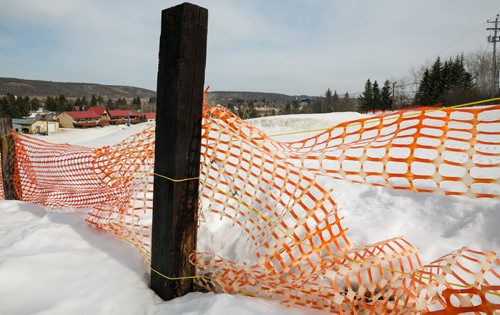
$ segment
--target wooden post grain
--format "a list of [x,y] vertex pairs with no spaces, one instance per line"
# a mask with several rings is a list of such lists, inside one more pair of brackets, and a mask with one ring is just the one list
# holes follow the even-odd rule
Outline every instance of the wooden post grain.
[[16,200],[16,195],[13,181],[14,167],[14,160],[15,150],[13,138],[10,133],[12,128],[12,120],[9,118],[0,118],[0,144],[1,166],[3,185],[4,196],[6,200]]
[[[157,87],[156,135],[155,150],[155,173],[175,179],[199,177],[203,90],[205,71],[208,13],[206,9],[187,3],[185,3],[162,11],[162,19]],[[183,278],[195,275],[195,268],[189,263],[189,255],[196,250],[197,223],[198,217],[198,180],[175,182],[155,175],[154,184],[151,264],[151,288],[166,301],[193,291],[193,279]]]

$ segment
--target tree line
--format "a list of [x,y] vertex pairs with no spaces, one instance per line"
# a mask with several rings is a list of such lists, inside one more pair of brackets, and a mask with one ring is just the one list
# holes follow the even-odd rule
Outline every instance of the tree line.
[[251,99],[247,100],[239,98],[228,101],[225,105],[229,110],[241,118],[245,119],[269,116],[308,113],[324,113],[336,111],[352,111],[356,110],[355,102],[347,91],[341,98],[337,93],[328,88],[323,96],[314,97],[314,100],[308,99],[309,102],[297,99],[293,100],[289,100],[277,103],[270,103],[264,100],[259,101]]
[[447,106],[461,104],[500,96],[498,88],[493,79],[493,55],[491,50],[487,48],[481,48],[466,54],[461,53],[446,59],[447,58],[437,57],[424,65],[410,70],[408,75],[403,77],[398,78],[392,81],[397,81],[393,107],[397,109],[414,106]]
[[[418,86],[415,94],[412,99],[408,100],[401,107],[418,106],[446,106],[468,102],[487,97],[487,93],[481,93],[480,89],[477,85],[472,74],[468,71],[464,61],[464,55],[462,54],[443,62],[439,56],[430,66],[422,68],[420,77],[416,84]],[[394,93],[389,80],[385,81],[381,90],[376,80],[372,83],[369,78],[365,84],[364,90],[358,98],[359,106],[359,110],[365,112],[379,110],[383,111],[392,109],[394,106]]]
[[414,101],[416,105],[430,105],[439,104],[444,106],[468,102],[472,100],[477,100],[480,94],[473,80],[472,74],[465,69],[464,62],[464,56],[460,55],[452,59],[447,60],[443,63],[440,57],[437,57],[432,66],[425,68],[421,79],[419,85]]
[[246,100],[238,98],[233,101],[232,100],[228,102],[227,107],[229,110],[242,119],[248,119],[260,117],[264,116],[266,114],[259,114],[256,107],[256,104],[260,105],[266,102],[259,102],[256,100]]
[[0,97],[0,117],[9,118],[20,118],[25,117],[29,115],[33,108],[38,108],[41,103],[37,97],[30,99],[30,96],[18,97],[11,94],[8,94]]
[[359,105],[359,110],[364,112],[380,110],[384,111],[392,108],[393,102],[393,92],[390,85],[390,81],[388,80],[385,81],[381,90],[376,79],[373,83],[368,79],[365,84],[364,92],[358,97]]
[[307,102],[296,100],[286,102],[285,106],[282,109],[278,114],[290,114],[313,113],[324,113],[333,112],[352,111],[356,110],[355,102],[350,96],[347,91],[341,98],[338,94],[336,90],[332,92],[332,91],[329,87],[323,95],[318,97],[314,97],[314,100],[311,102]]
[[97,95],[92,95],[89,99],[85,96],[70,100],[63,95],[55,96],[47,96],[43,100],[36,97],[31,98],[28,96],[16,96],[12,94],[7,94],[0,97],[0,117],[11,118],[20,118],[29,116],[30,112],[37,111],[40,107],[47,111],[59,113],[67,111],[78,111],[85,110],[89,107],[94,106],[102,106],[109,110],[118,109],[125,109],[138,110],[142,109],[146,112],[155,110],[155,98],[151,98],[143,104],[140,97],[136,96],[129,102],[124,98],[113,99],[109,97],[106,101],[103,96]]
[[310,107],[303,107],[300,112],[305,113],[321,113],[334,112],[351,111],[355,110],[355,103],[347,91],[342,97],[338,96],[336,89],[333,93],[329,87],[322,97],[317,97],[311,105]]

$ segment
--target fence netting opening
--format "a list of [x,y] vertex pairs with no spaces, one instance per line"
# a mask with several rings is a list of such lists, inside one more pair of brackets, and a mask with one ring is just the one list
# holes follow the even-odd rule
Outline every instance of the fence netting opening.
[[[457,314],[461,312],[492,312],[500,309],[500,287],[499,262],[495,252],[485,253],[463,247],[424,266],[416,248],[402,237],[354,248],[330,189],[317,180],[322,176],[398,189],[447,195],[462,195],[472,198],[500,198],[500,106],[459,109],[417,108],[343,123],[303,140],[291,142],[280,142],[242,120],[221,106],[211,107],[204,105],[199,200],[201,221],[209,215],[231,222],[248,245],[248,257],[241,261],[220,256],[215,252],[194,252],[190,258],[197,271],[199,284],[216,292],[238,293],[279,300],[288,305],[296,305],[340,313],[414,313]],[[20,200],[53,207],[73,207],[90,208],[87,221],[95,227],[112,232],[134,245],[149,260],[150,251],[154,166],[155,127],[151,127],[116,145],[95,149],[72,145],[54,144],[14,132],[16,152],[15,187]]]

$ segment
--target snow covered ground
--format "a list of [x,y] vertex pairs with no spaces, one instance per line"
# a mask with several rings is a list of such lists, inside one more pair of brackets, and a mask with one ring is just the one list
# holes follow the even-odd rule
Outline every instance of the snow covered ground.
[[[296,308],[286,308],[276,302],[242,296],[237,296],[194,293],[170,302],[163,302],[148,287],[148,267],[143,261],[137,250],[125,242],[108,233],[97,231],[85,223],[85,210],[67,208],[54,211],[40,206],[16,201],[0,201],[0,314],[237,314],[321,314],[322,312]],[[500,220],[500,204],[499,200],[483,199],[474,200],[464,197],[445,197],[424,193],[418,194],[329,179],[322,179],[335,190],[335,200],[342,209],[342,215],[346,217],[343,226],[349,227],[348,236],[360,245],[364,245],[403,235],[413,244],[421,248],[421,259],[426,263],[463,246],[482,251],[499,250],[500,234],[498,227]],[[296,115],[250,120],[250,122],[270,134],[299,130],[325,128],[345,120],[360,119],[362,115],[355,113]],[[70,143],[95,147],[117,143],[148,125],[142,124],[130,127],[112,126],[104,128],[80,130],[67,129],[49,136],[41,136],[44,140],[60,143]],[[223,225],[203,227],[200,233],[200,246],[213,246],[228,234]],[[288,141],[310,135],[279,136],[279,140]]]

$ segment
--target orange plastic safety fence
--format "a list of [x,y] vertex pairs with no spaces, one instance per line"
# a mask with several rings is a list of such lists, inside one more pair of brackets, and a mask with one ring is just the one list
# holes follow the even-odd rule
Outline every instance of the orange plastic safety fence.
[[152,171],[154,160],[154,130],[148,129],[112,147],[108,146],[96,149],[65,144],[53,144],[21,134],[13,133],[16,151],[16,167],[14,181],[17,194],[21,200],[53,207],[66,207],[89,208],[88,222],[99,228],[112,232],[136,246],[145,256],[149,255],[150,245],[152,198]]
[[279,154],[299,167],[318,173],[348,180],[419,192],[432,192],[448,195],[465,195],[476,198],[485,197],[499,198],[500,194],[498,149],[500,145],[500,105],[487,108],[459,109],[429,109],[423,108],[396,112],[388,115],[344,123],[303,141],[282,144],[283,148]]
[[[413,109],[341,124],[305,140],[285,143],[273,139],[222,108],[205,106],[202,133],[200,188],[200,216],[216,215],[235,224],[249,244],[249,257],[244,261],[232,261],[208,252],[193,253],[192,261],[197,267],[199,284],[218,292],[241,293],[280,300],[288,305],[299,305],[340,313],[410,313],[445,311],[449,314],[456,314],[467,307],[490,311],[497,308],[499,275],[495,270],[499,265],[495,253],[480,253],[464,248],[425,266],[421,263],[416,249],[403,238],[396,238],[356,249],[352,248],[330,189],[318,182],[319,175],[399,189],[474,197],[498,198],[500,194],[499,184],[500,106],[465,109]],[[149,128],[120,144],[99,149],[51,144],[22,135],[15,135],[17,159],[16,189],[23,200],[51,206],[90,207],[88,221],[95,226],[112,232],[134,244],[148,259],[150,242],[154,148],[154,129]]]

